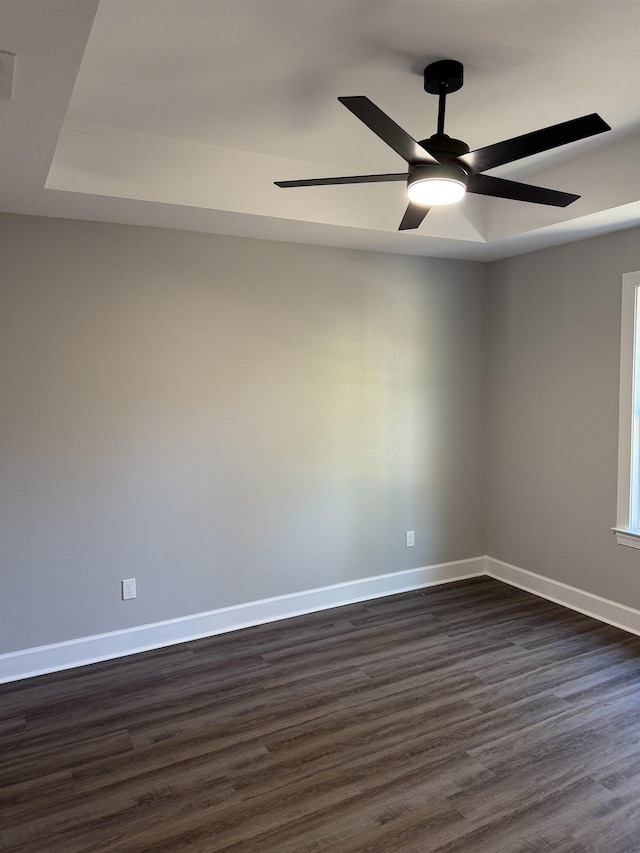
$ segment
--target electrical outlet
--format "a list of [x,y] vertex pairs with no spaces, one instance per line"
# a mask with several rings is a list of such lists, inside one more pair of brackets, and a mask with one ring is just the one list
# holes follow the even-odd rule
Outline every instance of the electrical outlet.
[[122,581],[122,600],[136,599],[136,582],[135,578],[131,578]]
[[406,531],[406,547],[412,547],[416,544],[415,543],[414,531]]

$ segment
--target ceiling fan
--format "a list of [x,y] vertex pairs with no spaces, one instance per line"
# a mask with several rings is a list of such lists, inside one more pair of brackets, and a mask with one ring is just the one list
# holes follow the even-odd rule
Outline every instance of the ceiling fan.
[[463,84],[463,64],[454,60],[442,60],[429,64],[424,70],[424,90],[439,97],[437,132],[428,139],[416,141],[365,96],[339,97],[339,101],[408,163],[408,172],[349,176],[274,182],[282,188],[364,183],[406,181],[409,203],[398,230],[417,229],[432,206],[452,203],[461,199],[466,192],[560,207],[565,207],[578,199],[578,195],[507,180],[482,174],[492,168],[610,130],[609,125],[596,113],[581,117],[471,151],[465,142],[450,137],[443,132],[447,95],[459,90]]

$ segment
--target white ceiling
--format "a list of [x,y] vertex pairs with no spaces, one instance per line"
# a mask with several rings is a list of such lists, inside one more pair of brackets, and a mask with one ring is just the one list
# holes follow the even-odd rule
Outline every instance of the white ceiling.
[[[99,0],[0,0],[0,49],[16,54],[13,99],[0,101],[0,210],[11,212],[150,225],[254,237],[436,256],[489,260],[630,226],[640,219],[640,0]],[[581,194],[582,198],[566,209],[468,195],[460,205],[432,211],[417,231],[396,231],[407,203],[402,183],[278,189],[272,181],[333,175],[405,171],[405,163],[337,101],[338,95],[366,95],[418,140],[436,132],[437,99],[423,91],[422,70],[430,60],[455,58],[465,65],[465,87],[448,98],[446,131],[475,148],[597,111],[613,127],[611,132],[494,170],[492,174]]]

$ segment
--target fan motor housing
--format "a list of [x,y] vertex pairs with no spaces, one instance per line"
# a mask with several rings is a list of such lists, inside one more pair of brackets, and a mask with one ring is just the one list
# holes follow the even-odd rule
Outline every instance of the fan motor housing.
[[445,134],[434,134],[430,138],[419,141],[419,145],[423,148],[440,162],[448,162],[469,152],[469,146],[461,140],[455,139]]
[[408,176],[408,184],[423,180],[435,179],[450,180],[456,181],[462,183],[466,187],[468,179],[468,172],[458,164],[449,163],[445,164],[419,164],[410,166]]

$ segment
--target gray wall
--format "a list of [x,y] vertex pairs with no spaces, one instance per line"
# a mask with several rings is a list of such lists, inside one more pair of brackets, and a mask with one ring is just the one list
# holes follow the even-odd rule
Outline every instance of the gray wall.
[[621,289],[621,274],[640,268],[640,230],[632,229],[493,263],[490,268],[488,349],[487,452],[487,553],[495,558],[636,608],[640,607],[640,551],[618,545],[610,529],[616,523],[616,503]]
[[[281,244],[136,227],[3,215],[0,219],[3,313],[1,478],[3,525],[0,586],[0,651],[10,651],[213,609],[247,601],[484,553],[484,417],[485,267],[478,264]],[[120,579],[137,577],[138,599],[120,602]],[[416,548],[404,547],[404,530],[416,529]]]

